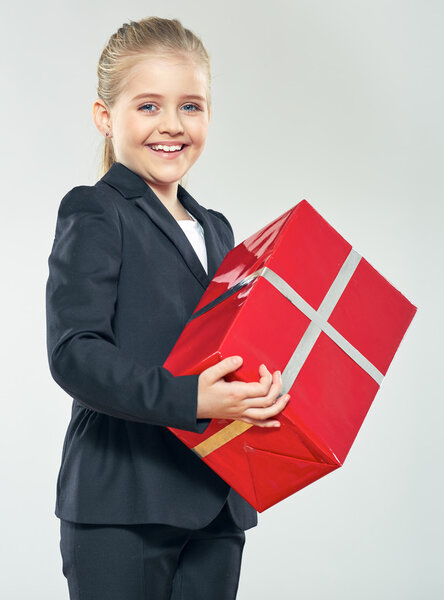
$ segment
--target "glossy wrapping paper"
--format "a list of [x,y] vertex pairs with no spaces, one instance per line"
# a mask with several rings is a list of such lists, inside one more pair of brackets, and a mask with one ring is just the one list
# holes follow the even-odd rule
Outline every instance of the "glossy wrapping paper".
[[255,508],[261,512],[342,465],[360,428],[398,347],[417,310],[402,294],[367,262],[305,199],[234,248],[227,254],[163,366],[174,375],[197,374],[231,355],[243,356],[242,366],[227,376],[226,380],[258,381],[260,364],[265,363],[270,372],[280,369],[283,382],[281,394],[290,393],[291,397],[286,407],[276,417],[281,423],[281,428],[263,428],[240,421],[213,419],[203,434],[173,428],[169,429]]

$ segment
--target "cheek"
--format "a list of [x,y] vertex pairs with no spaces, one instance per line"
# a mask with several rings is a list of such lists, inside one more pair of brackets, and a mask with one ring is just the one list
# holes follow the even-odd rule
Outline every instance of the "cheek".
[[195,144],[198,145],[202,145],[205,143],[207,135],[207,128],[208,130],[207,124],[199,123],[195,123],[193,127],[189,130]]
[[147,133],[148,129],[146,121],[145,121],[137,115],[135,115],[126,119],[122,130],[124,134],[128,141],[132,141],[136,143],[140,143],[144,141],[147,137]]

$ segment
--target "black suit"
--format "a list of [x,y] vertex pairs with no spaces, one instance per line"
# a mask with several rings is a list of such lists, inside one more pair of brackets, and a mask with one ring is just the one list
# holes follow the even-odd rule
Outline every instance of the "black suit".
[[49,276],[46,289],[48,358],[52,377],[73,399],[71,419],[66,434],[57,486],[56,517],[75,522],[119,524],[162,523],[192,529],[204,527],[219,513],[227,498],[232,517],[241,530],[257,525],[257,511],[165,427],[170,426],[195,432],[204,432],[211,420],[196,419],[198,375],[174,377],[162,366],[226,253],[235,245],[231,226],[223,214],[200,205],[182,186],[178,185],[178,197],[183,206],[203,225],[208,259],[208,275],[180,226],[153,191],[139,175],[118,162],[93,186],[76,186],[60,202],[53,246],[49,258]]

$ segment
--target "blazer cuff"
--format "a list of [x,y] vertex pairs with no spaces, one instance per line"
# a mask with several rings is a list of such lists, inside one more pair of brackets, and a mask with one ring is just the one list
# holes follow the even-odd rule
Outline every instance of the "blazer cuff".
[[212,419],[210,418],[197,418],[198,384],[199,374],[190,375],[174,376],[174,382],[177,386],[179,398],[181,395],[183,400],[187,401],[180,404],[184,407],[184,410],[181,419],[178,419],[183,423],[180,425],[175,425],[174,428],[181,429],[197,433],[204,433]]

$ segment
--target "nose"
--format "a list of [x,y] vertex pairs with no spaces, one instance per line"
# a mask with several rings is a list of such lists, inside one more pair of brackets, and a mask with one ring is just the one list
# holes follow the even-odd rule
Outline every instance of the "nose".
[[159,118],[158,127],[159,133],[167,132],[172,135],[182,132],[184,129],[180,114],[178,112],[175,108],[172,107],[162,112]]

